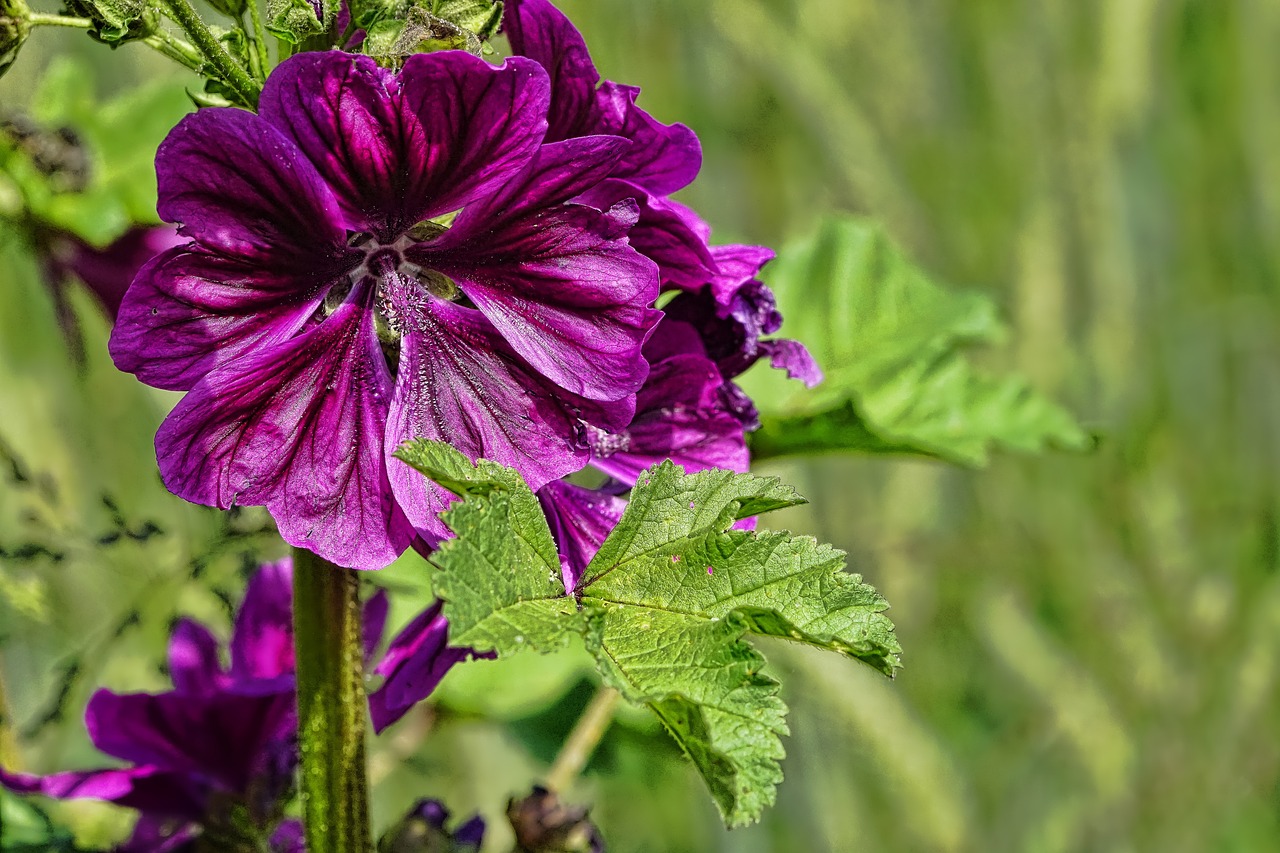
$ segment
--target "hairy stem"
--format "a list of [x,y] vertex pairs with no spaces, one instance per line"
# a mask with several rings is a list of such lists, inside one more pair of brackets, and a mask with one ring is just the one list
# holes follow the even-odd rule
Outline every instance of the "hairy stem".
[[372,853],[365,754],[367,699],[363,683],[363,652],[358,573],[335,566],[303,549],[294,549],[294,624],[297,666],[299,730],[301,761],[301,791],[308,853]]
[[203,65],[203,55],[190,43],[170,33],[162,31],[158,31],[142,40],[143,43],[178,63],[192,70],[199,72]]
[[249,107],[256,107],[261,90],[260,84],[252,78],[240,64],[236,62],[215,37],[188,0],[161,0],[162,7],[168,16],[180,26],[209,63],[241,97]]
[[26,18],[27,23],[33,26],[54,26],[87,29],[92,28],[92,21],[87,18],[76,17],[42,13],[30,13]]
[[266,43],[266,36],[258,0],[248,0],[246,5],[252,27],[249,33],[251,47],[256,57],[259,78],[264,81],[271,69]]
[[7,699],[3,675],[0,673],[0,766],[12,771],[22,769],[20,759],[18,745]]
[[563,791],[571,784],[584,767],[612,722],[614,713],[621,696],[614,688],[602,686],[592,699],[561,748],[545,780],[546,787],[553,792]]

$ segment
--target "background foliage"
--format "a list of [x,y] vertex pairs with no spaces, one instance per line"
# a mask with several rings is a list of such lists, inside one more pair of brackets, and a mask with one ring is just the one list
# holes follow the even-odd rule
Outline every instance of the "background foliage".
[[[773,521],[850,551],[851,565],[890,600],[907,666],[891,684],[855,663],[770,645],[771,666],[787,672],[792,733],[778,805],[760,826],[726,833],[694,774],[643,717],[617,725],[580,787],[616,851],[1264,850],[1280,844],[1280,715],[1276,682],[1280,624],[1279,402],[1280,128],[1280,6],[1260,0],[921,0],[907,4],[868,0],[563,0],[608,78],[643,84],[649,110],[695,127],[708,153],[703,178],[684,195],[716,226],[718,239],[779,243],[811,233],[830,211],[869,213],[937,278],[992,297],[1009,322],[1007,346],[973,352],[980,369],[1017,370],[1079,414],[1101,439],[1092,455],[994,456],[988,469],[966,470],[933,461],[837,456],[765,464],[813,501]],[[163,634],[178,611],[221,622],[264,519],[249,512],[228,521],[170,498],[152,473],[151,434],[170,398],[113,371],[105,354],[105,328],[88,299],[78,299],[89,361],[82,370],[71,364],[32,264],[5,241],[0,313],[0,672],[22,742],[0,748],[32,769],[75,767],[96,761],[77,722],[91,687],[158,688]],[[495,810],[536,776],[587,697],[580,650],[562,657],[466,666],[448,679],[440,705],[408,719],[381,740],[374,761],[378,818],[388,819],[419,795],[444,795],[456,810]],[[79,34],[38,33],[0,89],[4,109],[27,103],[43,57],[83,54],[99,91],[170,73],[162,61],[126,46],[114,57]],[[107,808],[63,810],[87,839],[108,837],[120,820]],[[407,559],[380,580],[425,589],[420,566]]]

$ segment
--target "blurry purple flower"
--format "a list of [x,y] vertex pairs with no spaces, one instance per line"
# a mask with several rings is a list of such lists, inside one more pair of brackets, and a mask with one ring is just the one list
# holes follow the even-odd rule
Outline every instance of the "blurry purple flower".
[[140,269],[156,254],[184,242],[172,227],[134,227],[105,248],[94,247],[71,233],[36,224],[33,238],[45,281],[51,293],[59,325],[74,359],[80,364],[84,356],[82,335],[67,296],[68,285],[77,278],[97,299],[108,319],[114,321],[125,292]]
[[177,622],[168,651],[174,690],[157,694],[119,694],[103,689],[93,695],[84,716],[89,735],[96,748],[129,764],[124,768],[56,773],[44,777],[0,771],[0,784],[19,793],[36,793],[59,799],[103,799],[141,812],[131,839],[120,850],[134,851],[178,850],[201,829],[220,825],[233,811],[264,833],[279,820],[282,801],[289,795],[296,761],[296,707],[291,655],[283,657],[274,639],[290,631],[289,572],[287,562],[265,566],[251,579],[233,631],[231,668],[223,669],[218,643],[206,627],[188,618]]
[[109,319],[115,319],[126,290],[140,269],[155,255],[186,242],[173,227],[165,226],[153,227],[135,226],[104,248],[94,247],[72,234],[61,232],[47,236],[46,274],[55,287],[64,283],[69,275],[79,279],[98,299]]
[[125,298],[110,347],[118,365],[156,387],[188,391],[155,439],[162,474],[171,491],[192,501],[211,505],[266,504],[286,540],[344,566],[381,569],[421,534],[429,544],[446,533],[436,516],[449,499],[406,466],[388,462],[389,452],[410,437],[435,438],[518,469],[535,488],[582,467],[590,456],[582,421],[610,430],[626,426],[648,370],[641,348],[660,314],[650,307],[659,290],[655,264],[628,246],[624,235],[639,215],[633,200],[602,209],[571,201],[617,170],[633,147],[625,138],[594,135],[545,144],[551,89],[543,68],[518,56],[497,68],[460,51],[411,56],[396,76],[367,59],[337,52],[301,54],[278,66],[264,87],[259,116],[235,109],[205,109],[182,120],[157,155],[161,215],[194,242],[157,257],[143,269]]

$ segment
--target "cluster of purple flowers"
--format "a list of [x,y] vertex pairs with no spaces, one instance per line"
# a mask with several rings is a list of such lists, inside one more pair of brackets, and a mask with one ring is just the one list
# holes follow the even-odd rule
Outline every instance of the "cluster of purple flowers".
[[[84,722],[96,748],[130,766],[37,776],[0,769],[0,784],[12,791],[55,798],[105,800],[138,811],[140,816],[129,839],[116,849],[121,853],[184,853],[193,849],[196,837],[214,838],[231,850],[246,842],[257,850],[264,841],[274,853],[301,853],[304,849],[301,825],[282,811],[292,794],[298,760],[295,661],[292,615],[292,568],[288,560],[263,566],[251,578],[235,620],[228,651],[229,666],[224,666],[220,644],[206,625],[183,617],[172,630],[167,660],[174,689],[156,694],[120,694],[102,688],[89,701]],[[385,721],[398,691],[415,691],[413,671],[402,668],[407,655],[427,651],[442,673],[468,653],[444,648],[444,625],[437,622],[438,608],[434,606],[399,633],[373,671],[385,679],[369,699],[374,721]],[[363,636],[366,661],[371,661],[382,639],[388,612],[388,596],[380,590],[365,603]],[[437,802],[422,801],[412,814],[442,832],[447,814]],[[456,829],[455,842],[478,845],[484,824],[475,818]],[[434,683],[397,712],[396,719],[434,687]]]

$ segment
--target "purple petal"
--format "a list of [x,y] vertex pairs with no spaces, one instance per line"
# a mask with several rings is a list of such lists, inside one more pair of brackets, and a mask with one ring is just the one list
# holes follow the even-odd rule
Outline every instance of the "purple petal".
[[153,386],[171,390],[188,390],[214,369],[293,337],[315,312],[330,282],[307,274],[295,275],[274,271],[200,251],[173,248],[143,268],[125,298],[110,340],[110,351],[118,368]]
[[173,853],[188,849],[186,845],[193,845],[199,834],[196,826],[190,822],[158,817],[144,813],[137,822],[129,838],[114,849],[114,853]]
[[597,92],[593,120],[584,130],[589,133],[618,135],[633,141],[633,145],[615,171],[614,176],[631,182],[658,196],[670,194],[688,185],[696,178],[702,163],[701,146],[696,134],[684,124],[664,125],[636,105],[640,89],[606,81]]
[[189,693],[206,694],[216,690],[224,684],[225,678],[219,658],[218,642],[206,626],[187,618],[178,621],[173,630],[169,646],[168,658],[171,677],[177,691]]
[[37,794],[56,799],[91,799],[107,801],[167,819],[196,820],[202,817],[207,806],[208,790],[206,785],[183,774],[162,771],[154,767],[121,768],[57,773],[42,777],[26,774],[15,774],[0,770],[0,785],[19,794]]
[[[477,243],[488,249],[494,234],[505,226],[536,214],[542,209],[566,202],[605,181],[630,143],[617,136],[589,136],[543,145],[519,174],[497,191],[462,210],[448,232],[428,247],[423,257],[429,259],[441,250]],[[615,201],[636,196],[636,191],[620,193],[606,205],[592,205],[602,210],[612,207]]]
[[272,853],[305,853],[305,833],[301,821],[294,819],[282,821],[272,835],[269,842]]
[[362,629],[362,642],[366,664],[371,660],[381,642],[385,630],[389,609],[389,597],[385,589],[378,589],[365,603],[363,608]]
[[[540,202],[553,200],[564,188],[561,176],[581,146],[545,146],[518,188],[511,188],[502,196],[521,199],[515,216],[494,214],[499,224],[482,237],[467,225],[437,245],[424,245],[408,255],[415,262],[453,277],[526,362],[569,391],[595,400],[619,400],[637,391],[647,371],[640,349],[660,314],[647,307],[658,295],[658,277],[654,264],[626,245],[622,235],[635,221],[633,204],[606,212],[575,204],[540,207]],[[609,156],[617,148],[608,143]]]
[[152,257],[186,242],[173,227],[134,227],[105,248],[98,249],[74,237],[67,238],[65,264],[70,271],[83,282],[102,304],[109,318],[115,319],[126,291],[139,271]]
[[274,679],[295,673],[295,662],[292,620],[292,569],[290,560],[286,559],[261,566],[249,580],[243,602],[237,614],[231,642],[231,675],[238,681],[258,679]]
[[261,117],[236,108],[207,108],[185,117],[170,133],[157,152],[158,212],[163,220],[181,224],[181,232],[212,252],[249,261],[263,269],[289,272],[326,271],[343,264],[350,255],[339,203],[295,143]]
[[763,354],[769,357],[771,366],[776,369],[785,369],[789,378],[801,380],[807,387],[812,388],[821,383],[824,377],[821,369],[803,344],[793,340],[781,339],[761,342],[760,347]]
[[558,547],[562,568],[562,578],[567,594],[572,594],[576,589],[583,572],[621,516],[626,504],[625,499],[558,480],[547,484],[537,493]]
[[[385,678],[382,686],[369,696],[371,717],[375,732],[379,733],[402,717],[416,703],[428,697],[453,665],[476,655],[471,649],[447,647],[448,624],[442,613],[442,601],[436,600],[431,606],[416,617],[393,639],[385,655],[373,671]],[[478,657],[493,657],[491,653]]]
[[371,279],[365,279],[325,321],[297,337],[214,371],[194,388],[169,415],[157,434],[156,444],[161,473],[170,491],[193,502],[226,508],[234,504],[267,505],[286,541],[342,566],[363,569],[384,568],[406,549],[414,534],[392,499],[382,450],[391,379],[374,328]]
[[697,334],[707,355],[715,361],[725,379],[732,379],[750,367],[763,355],[760,344],[762,335],[777,331],[782,321],[770,290],[760,282],[752,280],[738,289],[727,307],[719,304],[708,288],[696,293],[686,292],[679,294],[664,307],[665,324],[686,324]]
[[[581,420],[602,417],[624,425],[633,413],[633,400],[605,405],[582,400],[556,386],[526,364],[478,311],[430,297],[415,306],[410,283],[401,280],[393,291],[392,302],[405,301],[398,311],[409,326],[402,340],[398,376],[387,429],[387,452],[413,437],[446,440],[473,459],[487,458],[518,469],[534,488],[583,467],[589,458]],[[393,460],[388,476],[400,505],[413,525],[429,539],[439,540],[448,534],[436,515],[450,503],[449,495],[405,464]]]
[[386,240],[423,219],[453,211],[501,186],[530,159],[545,133],[549,95],[545,73],[535,63],[516,58],[498,68],[461,51],[411,55],[398,77],[379,68],[371,58],[332,51],[300,54],[281,64],[268,79],[259,106],[264,118],[287,134],[311,161],[341,200],[352,230],[370,229]]
[[272,744],[296,730],[295,701],[291,691],[264,695],[241,695],[225,691],[201,697],[174,692],[158,694],[116,694],[106,689],[95,692],[86,710],[86,726],[93,743],[105,753],[141,765],[209,781],[231,793],[247,793],[262,754]]
[[594,187],[576,200],[604,210],[625,199],[634,199],[639,206],[639,219],[627,234],[632,247],[658,264],[663,284],[693,291],[716,279],[719,272],[711,251],[696,225],[700,220],[689,208],[669,200],[651,196],[635,185],[622,180],[609,180]]
[[710,468],[723,468],[743,472],[750,466],[742,423],[725,407],[720,390],[724,380],[715,364],[700,355],[685,354],[671,357],[655,364],[646,384],[638,396],[636,417],[626,430],[611,435],[598,432],[593,435],[593,466],[632,485],[644,469],[668,459],[675,461],[691,473]]
[[732,245],[712,247],[711,252],[719,273],[712,281],[712,292],[719,304],[727,307],[741,288],[753,279],[757,278],[764,265],[774,259],[775,253],[766,246]]
[[597,91],[599,77],[582,38],[570,21],[547,0],[508,0],[503,25],[515,54],[531,57],[543,66],[551,77],[552,98],[547,142],[598,134],[613,134],[632,140],[634,144],[614,170],[613,176],[630,180],[655,195],[666,195],[687,185],[696,177],[701,165],[701,149],[695,134],[684,125],[663,125],[634,104],[640,90],[606,81]]
[[514,55],[529,57],[539,63],[549,75],[551,95],[548,136],[549,142],[584,135],[581,131],[594,107],[595,91],[600,77],[592,62],[585,42],[567,18],[546,0],[511,0],[506,5],[503,25]]

